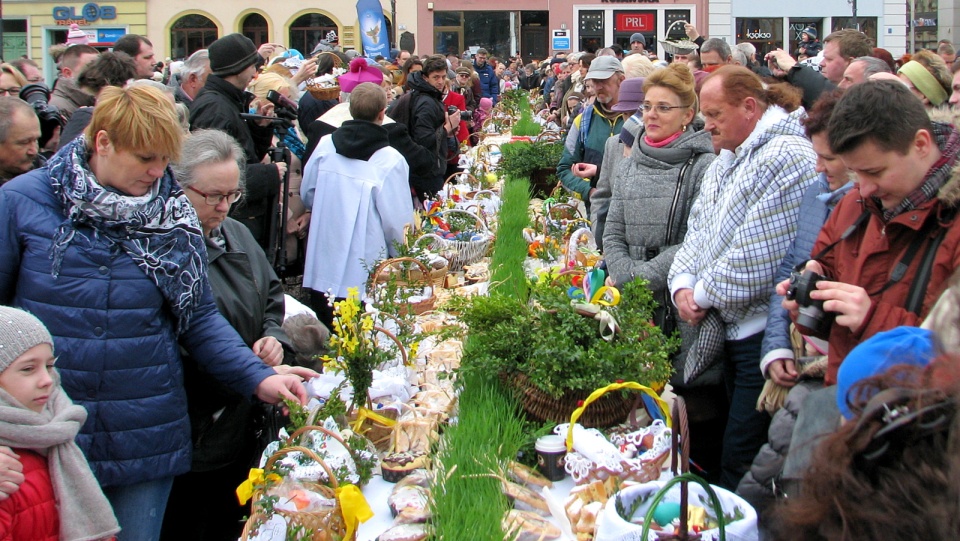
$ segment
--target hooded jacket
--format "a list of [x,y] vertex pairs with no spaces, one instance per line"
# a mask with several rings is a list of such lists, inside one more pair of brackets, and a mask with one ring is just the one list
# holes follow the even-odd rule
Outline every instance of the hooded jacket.
[[408,183],[420,199],[433,195],[443,187],[448,147],[444,125],[446,118],[443,103],[443,94],[424,79],[422,72],[415,72],[410,75],[408,82],[411,88],[409,98],[405,95],[394,101],[388,111],[389,116],[397,122],[407,126],[411,138],[415,144],[421,147],[432,156],[435,162],[429,175],[416,175],[411,171]]
[[347,121],[333,134],[323,137],[305,167],[301,189],[302,202],[320,219],[311,220],[307,247],[303,286],[318,292],[332,291],[336,297],[347,297],[349,287],[363,287],[367,280],[369,267],[379,260],[397,254],[393,242],[403,242],[403,227],[413,221],[413,207],[408,184],[408,166],[402,155],[390,146],[386,130],[374,123],[360,120]]
[[797,214],[804,191],[817,177],[815,170],[816,156],[799,122],[804,109],[788,113],[778,106],[769,106],[749,136],[735,151],[722,150],[704,176],[699,194],[691,210],[686,237],[675,257],[669,276],[671,300],[679,289],[692,288],[695,302],[702,308],[716,308],[725,323],[728,340],[737,340],[753,336],[764,328],[769,297],[779,265],[797,231]]
[[[858,190],[853,190],[840,201],[821,231],[811,253],[816,254],[840,237],[847,228],[856,221],[865,210],[870,212],[870,218],[852,234],[819,259],[825,275],[832,280],[857,285],[872,293],[882,289],[890,278],[892,270],[901,259],[908,246],[917,242],[925,242],[901,279],[878,295],[871,295],[871,305],[860,328],[855,330],[833,323],[827,337],[829,344],[826,384],[836,383],[836,374],[843,360],[853,347],[877,333],[901,326],[918,326],[943,292],[950,277],[960,265],[960,229],[957,225],[956,211],[960,204],[960,166],[955,162],[949,178],[935,197],[914,209],[901,213],[885,223],[881,220],[882,210],[872,198],[863,200]],[[946,230],[934,258],[930,277],[918,316],[905,308],[906,299],[924,254],[926,244],[941,228]],[[945,143],[939,136],[936,143],[943,149]]]

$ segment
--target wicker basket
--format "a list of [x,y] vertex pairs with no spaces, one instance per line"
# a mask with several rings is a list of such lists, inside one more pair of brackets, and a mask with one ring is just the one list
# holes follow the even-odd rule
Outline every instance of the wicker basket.
[[482,238],[477,240],[463,241],[445,239],[437,234],[429,233],[420,237],[413,245],[418,246],[422,242],[427,242],[429,249],[439,254],[450,262],[450,271],[461,271],[465,265],[473,264],[485,256],[493,243],[494,236],[481,218],[475,214],[464,210],[456,209],[452,209],[441,212],[439,216],[455,213],[466,214],[475,220]]
[[443,287],[444,280],[449,270],[449,263],[445,263],[441,268],[432,268],[428,270],[429,283],[423,279],[423,269],[427,267],[418,261],[421,265],[414,268],[402,269],[394,268],[393,263],[409,260],[413,262],[414,258],[404,257],[384,260],[380,263],[391,263],[385,267],[385,273],[382,273],[376,277],[376,282],[371,283],[386,283],[391,279],[391,275],[397,274],[396,284],[401,287],[411,287],[424,286],[432,284],[435,287]]
[[[422,313],[433,309],[437,300],[434,290],[436,277],[432,273],[422,262],[410,257],[400,257],[381,261],[370,274],[371,289],[375,289],[377,284],[387,283],[390,279],[390,273],[398,274],[397,285],[401,287],[421,287],[430,291],[429,297],[416,302],[403,302],[400,306],[400,316],[411,312],[418,315]],[[403,263],[414,263],[418,268],[413,270],[397,267]],[[442,281],[446,274],[445,270],[439,278]],[[371,291],[371,296],[376,299],[376,291]]]
[[[283,456],[292,452],[300,452],[320,464],[326,472],[330,480],[330,486],[318,483],[303,483],[311,490],[321,494],[324,498],[336,500],[336,505],[332,508],[321,511],[307,512],[295,512],[279,510],[273,511],[278,515],[284,518],[289,528],[300,526],[313,532],[309,538],[304,538],[313,541],[329,541],[333,539],[341,539],[345,541],[353,541],[356,535],[346,538],[347,528],[343,518],[339,501],[336,497],[336,491],[338,483],[333,473],[324,461],[311,450],[305,447],[294,446],[281,448],[268,459],[264,471],[271,471],[276,461]],[[257,492],[254,497],[253,512],[245,524],[242,535],[240,540],[246,541],[251,538],[253,532],[269,518],[259,511],[257,503],[263,496],[262,492]]]
[[[339,99],[340,93],[340,86],[329,87],[325,87],[315,84],[309,84],[308,82],[307,88],[311,95],[318,100],[324,100]],[[342,68],[343,63],[340,57],[333,53],[324,51],[317,55],[318,60],[323,55],[330,55],[333,59],[334,68]]]
[[[665,402],[652,389],[634,382],[614,383],[591,393],[571,415],[566,430],[568,461],[565,467],[577,484],[583,484],[598,480],[603,481],[611,477],[638,483],[644,483],[657,480],[666,461],[670,457],[676,440],[673,436],[673,419]],[[663,437],[665,431],[670,429],[671,441],[658,451],[656,448],[648,453],[655,456],[627,458],[616,455],[619,464],[607,462],[609,456],[587,457],[578,453],[571,455],[574,436],[574,427],[588,409],[608,395],[610,391],[617,392],[623,390],[637,390],[641,393],[631,408],[630,423],[632,428],[639,429],[635,411],[643,402],[644,395],[650,396],[652,402],[657,408],[656,416],[662,418],[646,429],[656,433]],[[557,426],[556,431],[560,432],[562,427]]]
[[[501,374],[501,380],[515,391],[516,395],[528,417],[539,422],[551,421],[560,423],[569,421],[572,415],[582,401],[588,398],[591,392],[570,390],[566,392],[559,398],[554,398],[535,386],[525,374],[516,373],[512,374]],[[579,421],[581,425],[589,428],[613,426],[624,422],[632,410],[635,402],[634,398],[618,393],[606,394],[593,403],[591,408],[583,413]]]
[[[672,40],[667,37],[667,39],[658,40],[661,45],[667,53],[674,55],[681,54],[689,54],[699,49],[699,46],[695,42],[684,39],[676,40]],[[668,37],[671,30],[676,24],[685,24],[689,21],[677,20],[668,27],[664,35]]]

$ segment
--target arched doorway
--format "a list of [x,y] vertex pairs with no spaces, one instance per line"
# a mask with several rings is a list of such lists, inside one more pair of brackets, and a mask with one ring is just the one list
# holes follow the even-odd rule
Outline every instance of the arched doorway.
[[205,49],[218,38],[218,30],[216,24],[208,18],[199,14],[189,14],[178,19],[171,28],[171,58],[176,59],[186,58],[198,50]]
[[289,41],[290,47],[301,51],[304,55],[308,55],[325,35],[331,31],[335,32],[339,38],[340,34],[338,26],[333,20],[326,16],[318,13],[308,13],[299,17],[290,25],[289,36]]
[[242,33],[247,37],[253,41],[258,48],[263,44],[269,42],[269,28],[266,19],[260,13],[252,13],[243,19],[242,28]]

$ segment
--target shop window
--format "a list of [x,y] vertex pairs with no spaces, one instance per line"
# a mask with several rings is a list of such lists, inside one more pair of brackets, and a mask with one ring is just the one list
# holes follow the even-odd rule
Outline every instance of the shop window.
[[581,11],[579,14],[579,35],[580,43],[579,50],[594,53],[598,50],[603,47],[604,33],[604,11]]
[[[2,50],[0,50],[0,57],[7,59],[19,58],[24,55],[28,55],[27,46],[27,29],[28,27],[26,19],[7,19],[2,19]],[[64,33],[64,41],[66,39]]]
[[757,48],[757,59],[761,58],[767,53],[775,49],[783,47],[783,18],[736,18],[736,44],[744,41],[752,43]]
[[657,10],[634,11],[614,11],[614,42],[618,44],[626,51],[630,51],[630,38],[633,33],[641,32],[645,39],[644,50],[656,52],[657,36]]
[[477,46],[487,49],[491,56],[495,56],[501,59],[506,59],[516,51],[510,51],[511,36],[516,34],[516,28],[511,28],[511,12],[507,11],[467,11],[463,13],[464,43],[466,47]]
[[171,57],[175,59],[182,59],[187,57],[197,50],[205,49],[218,38],[218,30],[215,24],[207,17],[197,14],[190,14],[179,18],[173,25],[171,29]]
[[290,27],[289,34],[289,39],[290,47],[301,51],[304,55],[308,55],[321,40],[325,39],[327,32],[334,31],[340,38],[340,33],[339,28],[335,22],[327,16],[317,13],[303,15],[294,20]]
[[258,48],[261,45],[269,42],[269,30],[267,21],[261,14],[253,13],[244,18],[242,25],[242,31],[243,35],[251,39]]

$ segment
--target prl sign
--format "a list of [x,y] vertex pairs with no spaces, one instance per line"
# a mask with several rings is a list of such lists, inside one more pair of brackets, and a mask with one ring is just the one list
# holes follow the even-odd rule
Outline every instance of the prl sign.
[[80,13],[77,13],[75,7],[61,6],[54,7],[52,11],[53,18],[58,25],[67,25],[75,23],[81,25],[85,25],[90,24],[100,19],[107,20],[111,20],[116,19],[117,12],[115,6],[101,6],[95,3],[91,2],[86,4],[80,9]]

